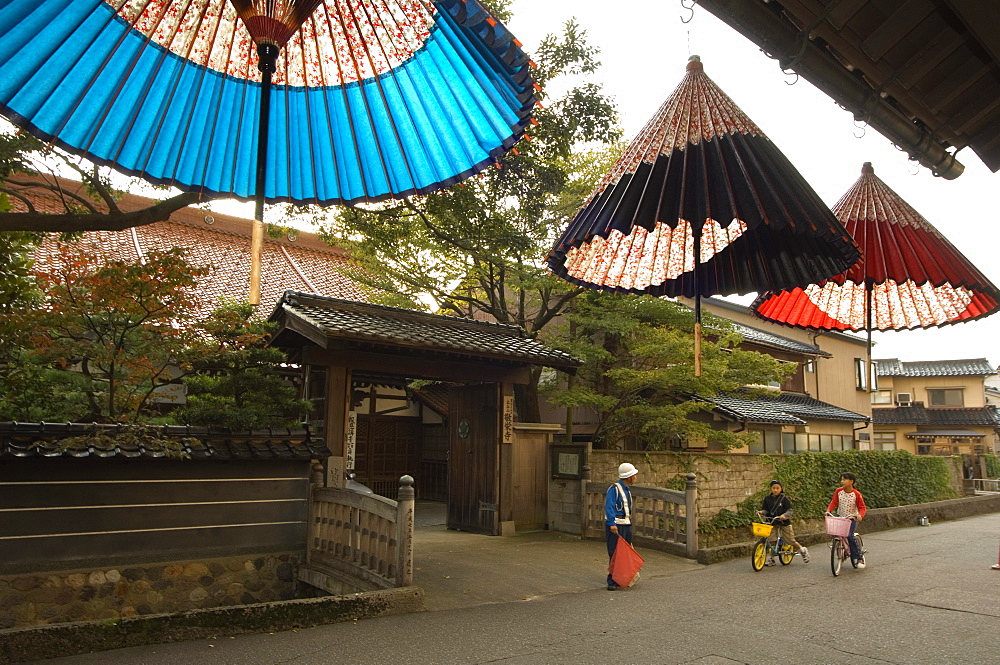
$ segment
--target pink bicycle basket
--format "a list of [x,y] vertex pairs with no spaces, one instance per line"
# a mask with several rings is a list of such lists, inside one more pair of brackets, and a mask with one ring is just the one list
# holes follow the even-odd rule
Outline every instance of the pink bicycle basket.
[[850,531],[851,521],[849,518],[845,518],[829,516],[825,516],[826,526],[826,534],[833,536],[840,536],[845,537],[849,535]]

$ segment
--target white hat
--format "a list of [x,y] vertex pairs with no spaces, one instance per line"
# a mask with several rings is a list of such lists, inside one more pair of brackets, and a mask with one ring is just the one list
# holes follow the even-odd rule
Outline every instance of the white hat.
[[618,474],[620,479],[626,479],[638,474],[638,471],[636,467],[630,463],[625,462],[621,464],[618,468]]

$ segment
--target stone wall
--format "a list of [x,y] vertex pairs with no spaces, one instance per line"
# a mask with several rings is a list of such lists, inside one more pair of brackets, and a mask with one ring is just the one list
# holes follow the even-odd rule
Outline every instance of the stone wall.
[[311,592],[297,593],[296,573],[302,553],[277,553],[263,555],[208,559],[197,561],[151,564],[124,567],[45,572],[0,576],[0,629],[100,619],[111,619],[291,599]]
[[[698,489],[699,521],[710,519],[723,509],[735,510],[738,503],[765,487],[774,474],[773,466],[765,463],[756,455],[741,453],[716,454],[683,458],[673,453],[665,452],[639,452],[598,450],[590,453],[591,480],[611,484],[617,479],[617,466],[623,462],[632,462],[639,469],[638,485],[683,489],[677,479],[691,470],[697,474]],[[960,496],[967,494],[961,474],[962,468],[960,463],[947,464],[951,478],[951,485]],[[683,459],[693,466],[689,469],[682,464]]]
[[[737,504],[765,486],[766,482],[773,476],[773,467],[762,463],[756,455],[735,453],[706,455],[698,457],[681,457],[674,453],[658,452],[600,451],[590,452],[591,481],[613,483],[617,478],[617,466],[623,462],[630,462],[639,469],[638,485],[684,489],[677,479],[692,470],[697,476],[698,490],[699,522],[709,519],[723,509],[735,509]],[[691,464],[691,469],[684,466],[685,461]]]
[[549,529],[580,536],[581,526],[582,484],[577,480],[553,479],[549,481],[548,504]]

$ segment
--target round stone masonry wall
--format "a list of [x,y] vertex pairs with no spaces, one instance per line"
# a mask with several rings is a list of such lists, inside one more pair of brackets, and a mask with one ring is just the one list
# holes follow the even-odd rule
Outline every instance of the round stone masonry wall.
[[20,627],[98,619],[107,619],[291,599],[297,597],[297,569],[303,557],[298,553],[273,554],[121,567],[0,576],[0,630]]

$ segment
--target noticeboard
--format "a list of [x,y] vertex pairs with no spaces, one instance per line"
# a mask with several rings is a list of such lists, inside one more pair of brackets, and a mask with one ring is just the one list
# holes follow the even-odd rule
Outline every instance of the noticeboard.
[[550,450],[550,465],[552,477],[563,479],[582,479],[586,448],[582,445],[551,445]]

